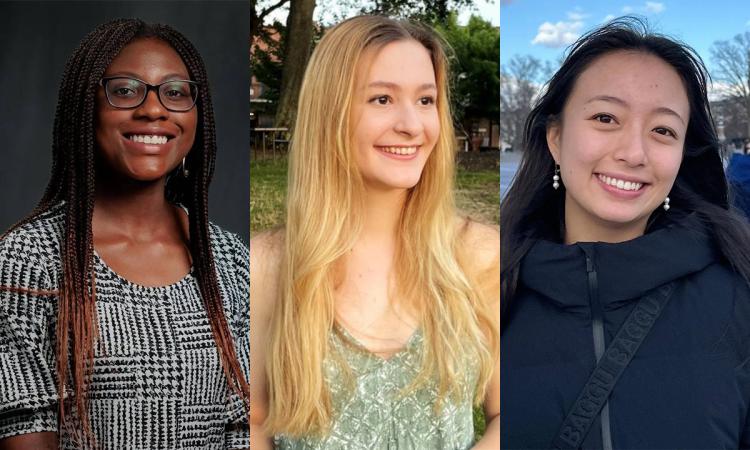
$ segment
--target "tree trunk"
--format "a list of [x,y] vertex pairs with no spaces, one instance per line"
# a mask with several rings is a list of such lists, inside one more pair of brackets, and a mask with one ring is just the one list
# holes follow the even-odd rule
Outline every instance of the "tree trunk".
[[282,71],[279,105],[276,112],[275,123],[277,127],[292,127],[295,119],[299,92],[306,67],[309,58],[313,34],[313,12],[315,8],[315,0],[292,0],[290,4],[290,9],[287,24],[284,53],[284,65]]

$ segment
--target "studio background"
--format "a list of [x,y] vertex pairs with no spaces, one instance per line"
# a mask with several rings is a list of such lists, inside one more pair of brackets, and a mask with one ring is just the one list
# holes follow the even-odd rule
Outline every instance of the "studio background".
[[249,3],[242,1],[216,1],[184,2],[168,1],[66,2],[53,1],[49,2],[0,2],[0,87],[0,136],[4,143],[0,151],[0,234],[30,212],[42,197],[51,169],[52,133],[58,90],[67,59],[85,36],[99,24],[117,18],[136,18],[170,25],[185,35],[196,47],[203,58],[207,68],[215,116],[218,145],[216,168],[209,192],[209,217],[215,223],[239,235],[247,242],[249,238],[249,67],[248,63],[249,19]]

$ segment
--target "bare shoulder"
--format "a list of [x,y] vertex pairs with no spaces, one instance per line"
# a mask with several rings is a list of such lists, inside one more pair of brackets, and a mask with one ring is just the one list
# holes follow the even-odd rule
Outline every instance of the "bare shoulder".
[[284,246],[284,234],[283,229],[274,229],[254,235],[250,241],[250,264],[251,308],[256,311],[268,311],[277,293],[278,281]]
[[251,263],[262,266],[261,269],[274,265],[269,263],[275,263],[277,266],[283,253],[284,235],[284,229],[272,229],[261,232],[253,236],[250,241]]
[[456,224],[458,228],[458,238],[465,252],[474,263],[477,269],[482,270],[491,269],[495,267],[499,267],[500,245],[500,235],[498,226],[489,225],[478,222],[468,218],[461,217],[456,219]]

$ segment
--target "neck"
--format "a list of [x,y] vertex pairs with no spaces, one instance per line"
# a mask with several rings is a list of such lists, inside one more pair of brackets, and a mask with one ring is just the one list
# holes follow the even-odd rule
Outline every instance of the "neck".
[[396,237],[399,223],[408,192],[407,190],[395,190],[381,191],[368,189],[366,193],[363,228],[361,234],[361,239],[369,239],[394,241]]
[[141,233],[146,230],[156,230],[164,228],[164,224],[174,221],[175,208],[164,198],[165,184],[165,179],[147,182],[104,176],[102,180],[97,179],[95,197],[94,222],[101,225],[105,223],[114,224],[120,232],[126,234]]

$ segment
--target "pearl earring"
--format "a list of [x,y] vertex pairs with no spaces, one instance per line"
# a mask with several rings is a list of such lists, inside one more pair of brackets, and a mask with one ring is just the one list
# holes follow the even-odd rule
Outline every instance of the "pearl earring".
[[670,209],[670,198],[667,196],[664,201],[663,208],[666,212],[667,211]]
[[552,178],[553,180],[552,187],[556,190],[558,189],[560,185],[559,180],[560,182],[560,174],[559,176],[560,170],[560,166],[556,164],[555,167],[555,172]]

